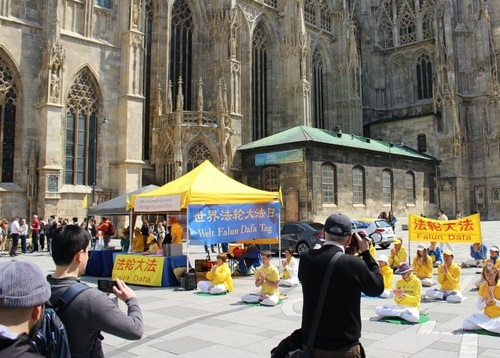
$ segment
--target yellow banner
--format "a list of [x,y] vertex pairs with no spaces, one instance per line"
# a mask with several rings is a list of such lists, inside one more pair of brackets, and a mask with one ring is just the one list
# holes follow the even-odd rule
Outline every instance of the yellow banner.
[[475,214],[456,220],[442,221],[430,219],[411,214],[410,213],[408,218],[409,240],[412,241],[428,241],[458,243],[464,243],[469,244],[477,242],[482,242],[480,218],[479,214]]
[[112,274],[112,279],[120,278],[126,283],[151,286],[156,286],[160,287],[162,283],[162,279],[164,262],[164,257],[158,256],[132,255],[126,254],[116,254]]

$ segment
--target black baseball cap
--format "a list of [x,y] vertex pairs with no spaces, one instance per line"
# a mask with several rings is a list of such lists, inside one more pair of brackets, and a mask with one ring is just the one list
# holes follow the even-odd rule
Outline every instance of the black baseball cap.
[[324,226],[324,231],[327,233],[338,236],[347,236],[351,234],[352,227],[352,223],[349,217],[345,215],[339,214],[331,214],[327,219]]

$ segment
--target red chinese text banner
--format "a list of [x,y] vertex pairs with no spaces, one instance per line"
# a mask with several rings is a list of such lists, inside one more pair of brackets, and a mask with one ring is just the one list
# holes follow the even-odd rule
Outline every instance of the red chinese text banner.
[[410,213],[408,219],[409,227],[409,240],[412,241],[444,242],[469,244],[482,241],[480,219],[479,214],[474,214],[460,219],[444,221],[430,219],[411,214]]

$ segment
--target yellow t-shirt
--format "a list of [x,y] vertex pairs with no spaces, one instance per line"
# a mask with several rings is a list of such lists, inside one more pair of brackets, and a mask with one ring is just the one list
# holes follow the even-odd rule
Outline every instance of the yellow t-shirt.
[[398,280],[396,284],[396,288],[402,289],[405,295],[405,298],[400,298],[395,295],[394,299],[397,304],[409,307],[416,307],[420,308],[422,286],[421,282],[416,276],[412,274],[408,282],[403,279]]
[[418,263],[418,258],[416,255],[413,260],[413,269],[416,276],[420,279],[427,278],[431,278],[433,275],[433,261],[431,257],[430,256],[426,256],[427,260],[427,262],[420,265]]
[[392,290],[393,275],[393,271],[391,267],[388,265],[386,265],[382,267],[381,266],[380,271],[383,277],[384,287],[384,289],[387,289]]
[[460,284],[461,268],[457,264],[453,263],[449,266],[448,271],[445,275],[441,269],[444,264],[439,265],[438,270],[438,281],[441,285],[440,290],[460,290]]
[[171,226],[171,228],[170,233],[172,237],[172,239],[171,243],[174,244],[182,244],[183,234],[183,230],[180,224],[176,223]]
[[[500,306],[495,305],[494,303],[489,303],[484,309],[484,314],[488,316],[490,318],[495,318],[500,317]],[[490,286],[489,288],[487,281],[480,286],[478,294],[483,297],[485,301],[487,296],[487,291],[490,290]],[[500,300],[500,280],[496,285],[493,290],[493,294],[496,300]]]
[[149,244],[149,253],[153,254],[157,254],[156,253],[159,247],[157,243],[155,242]]
[[280,279],[278,270],[273,264],[266,268],[263,265],[256,269],[255,274],[255,279],[259,278],[259,272],[264,272],[266,280],[262,285],[261,293],[271,295],[275,294],[279,295],[279,291],[278,287],[275,287],[267,282],[268,281],[276,282]]
[[218,285],[223,283],[229,292],[233,291],[233,281],[231,276],[231,272],[226,262],[221,265],[218,265],[215,271],[216,272],[208,271],[206,275],[207,279],[211,281],[212,285]]

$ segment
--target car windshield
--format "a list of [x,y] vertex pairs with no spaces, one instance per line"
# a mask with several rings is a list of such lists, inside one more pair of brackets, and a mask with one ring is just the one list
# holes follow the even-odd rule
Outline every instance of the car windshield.
[[386,221],[382,220],[376,220],[375,223],[378,228],[386,228],[391,227]]
[[364,229],[369,227],[370,223],[365,221],[353,221],[353,225],[355,225],[355,228],[358,229]]

